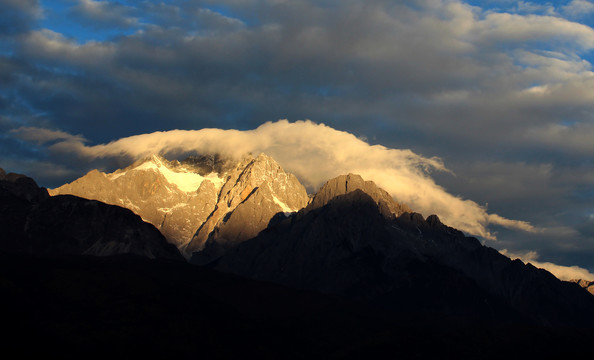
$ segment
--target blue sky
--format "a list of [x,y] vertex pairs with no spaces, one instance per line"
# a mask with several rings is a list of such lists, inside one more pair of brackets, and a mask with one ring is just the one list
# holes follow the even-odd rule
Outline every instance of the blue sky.
[[63,154],[56,145],[77,143],[81,149],[136,135],[178,129],[215,128],[249,130],[280,119],[294,121],[308,119],[391,149],[408,149],[426,158],[439,157],[450,171],[437,171],[427,174],[449,193],[487,208],[488,213],[532,224],[539,232],[526,232],[488,218],[481,221],[498,240],[484,240],[491,246],[520,254],[536,251],[538,259],[566,265],[578,265],[594,272],[594,162],[594,2],[583,0],[560,1],[356,0],[298,1],[192,1],[0,0],[0,149],[0,167],[33,176],[44,186],[56,186],[72,180],[94,167],[109,171],[125,162],[115,156],[91,159],[75,151]]

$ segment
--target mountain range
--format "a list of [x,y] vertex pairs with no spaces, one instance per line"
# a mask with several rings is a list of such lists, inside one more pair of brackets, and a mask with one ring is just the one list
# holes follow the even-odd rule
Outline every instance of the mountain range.
[[[397,343],[402,354],[413,357],[471,357],[496,358],[507,351],[520,351],[516,354],[551,356],[588,353],[588,349],[578,349],[582,342],[594,339],[594,296],[586,291],[593,285],[587,281],[563,282],[546,271],[505,256],[441,222],[437,215],[422,216],[394,199],[390,194],[356,174],[341,175],[327,181],[315,194],[309,195],[295,176],[284,171],[275,160],[264,154],[233,160],[216,155],[193,156],[180,162],[152,156],[109,174],[94,170],[69,184],[47,191],[25,176],[0,172],[0,226],[5,235],[0,245],[1,254],[16,254],[31,267],[39,262],[39,257],[52,259],[50,267],[65,261],[73,272],[87,262],[93,266],[110,267],[88,255],[117,259],[112,262],[118,269],[131,262],[144,269],[160,285],[170,272],[181,288],[164,295],[163,303],[187,302],[183,294],[187,286],[199,286],[199,293],[210,293],[230,278],[234,284],[226,295],[204,304],[204,298],[195,301],[229,323],[234,323],[236,313],[212,305],[212,301],[230,304],[243,313],[253,306],[240,301],[242,294],[251,294],[250,301],[269,303],[264,297],[282,292],[281,304],[259,308],[255,324],[251,319],[238,334],[253,340],[272,331],[258,321],[264,321],[282,334],[294,336],[293,330],[277,330],[293,323],[296,329],[315,333],[302,343],[319,350],[309,353],[288,339],[266,349],[277,355],[347,357],[364,349],[377,355]],[[311,307],[307,307],[305,324],[288,315],[296,304],[290,297],[324,305],[325,330],[337,333],[324,351],[318,345],[328,334],[316,332]],[[356,331],[366,342],[348,350],[354,340],[342,332]],[[161,273],[154,275],[151,262],[140,265],[130,257],[152,258]],[[450,344],[448,349],[420,348],[425,341]],[[427,337],[404,342],[407,333]],[[30,280],[14,279],[4,273],[4,283]],[[492,338],[480,334],[492,334],[493,329],[505,332]],[[500,345],[499,349],[486,355],[483,350]],[[106,299],[111,297],[111,287],[102,290]],[[11,272],[18,268],[18,262],[8,262]],[[187,308],[193,319],[201,310]],[[340,310],[330,310],[329,303],[340,304]],[[159,302],[159,311],[173,311]],[[294,350],[282,353],[285,343]],[[164,343],[178,342],[168,335]],[[210,344],[222,344],[220,338]],[[209,320],[208,325],[221,330]],[[15,302],[21,299],[13,293]]]

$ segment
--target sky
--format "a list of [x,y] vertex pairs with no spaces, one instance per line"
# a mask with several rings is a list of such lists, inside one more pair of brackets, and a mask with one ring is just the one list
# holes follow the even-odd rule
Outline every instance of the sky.
[[179,156],[194,151],[265,151],[298,176],[311,192],[330,175],[357,170],[424,215],[436,213],[447,223],[479,237],[486,245],[530,261],[592,277],[594,265],[594,2],[583,0],[554,1],[360,0],[297,1],[261,0],[182,1],[0,0],[0,168],[33,176],[41,186],[54,187],[76,179],[95,167],[109,172],[153,151]]

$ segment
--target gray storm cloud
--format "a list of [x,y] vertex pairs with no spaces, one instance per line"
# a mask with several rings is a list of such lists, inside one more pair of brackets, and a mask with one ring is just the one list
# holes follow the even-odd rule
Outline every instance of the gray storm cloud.
[[63,132],[32,128],[21,128],[14,131],[16,135],[25,140],[41,141],[45,138],[56,141],[48,147],[52,152],[76,154],[81,157],[90,159],[123,157],[135,160],[157,153],[167,156],[174,156],[186,153],[218,153],[236,158],[249,153],[255,154],[263,152],[273,157],[288,171],[293,173],[311,190],[315,190],[327,180],[340,174],[357,173],[367,179],[372,180],[392,194],[397,201],[405,203],[426,216],[436,214],[447,224],[471,234],[490,239],[496,238],[487,228],[491,223],[508,228],[532,232],[537,230],[527,222],[507,219],[496,214],[489,214],[486,208],[470,200],[466,200],[449,193],[429,176],[432,171],[448,171],[440,159],[435,157],[429,158],[418,155],[410,150],[392,149],[379,145],[371,145],[349,133],[309,121],[290,122],[285,119],[275,122],[268,122],[253,130],[246,131],[213,129],[191,130],[174,130],[126,137],[104,144],[89,146],[81,136],[66,136]]

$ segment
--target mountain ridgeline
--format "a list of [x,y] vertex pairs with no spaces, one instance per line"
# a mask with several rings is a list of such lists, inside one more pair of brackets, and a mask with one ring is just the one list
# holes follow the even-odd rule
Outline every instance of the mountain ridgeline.
[[156,155],[137,162],[125,169],[108,174],[94,170],[72,183],[50,190],[51,195],[70,194],[128,208],[159,229],[168,240],[188,256],[204,247],[207,241],[223,244],[230,244],[251,238],[267,227],[271,218],[278,213],[290,214],[306,206],[309,199],[306,191],[294,175],[287,173],[269,156],[262,154],[256,157],[248,156],[238,161],[212,156],[191,157],[182,162],[170,161]]
[[[238,277],[223,303],[250,293],[251,301],[270,302],[265,294],[290,292],[282,298],[307,299],[307,307],[318,302],[325,304],[340,301],[341,320],[326,328],[334,333],[334,348],[319,349],[321,355],[367,354],[360,349],[381,349],[389,344],[402,344],[405,337],[412,346],[398,349],[405,355],[416,357],[443,355],[455,357],[462,355],[498,358],[502,351],[483,356],[482,347],[501,345],[500,351],[515,350],[520,341],[539,347],[538,354],[559,355],[594,337],[594,297],[586,289],[593,287],[589,282],[564,282],[546,271],[507,257],[441,222],[435,214],[425,218],[394,198],[384,190],[354,174],[341,175],[328,181],[310,197],[295,176],[286,172],[269,156],[261,154],[236,160],[207,155],[192,157],[180,162],[152,156],[109,174],[94,170],[79,179],[48,192],[26,177],[0,171],[1,223],[5,235],[0,246],[1,252],[40,256],[101,256],[128,255],[173,261],[175,268],[159,264],[160,275],[151,275],[157,285],[164,281],[167,273],[191,283],[197,267],[206,271],[197,277],[204,283],[191,293],[209,294],[220,291],[202,287],[224,278],[222,273]],[[296,323],[288,309],[284,312],[273,306],[275,314],[260,309],[255,332],[248,331],[241,336],[267,336],[271,330],[262,324]],[[327,335],[315,333],[320,324],[308,319],[295,328],[314,334],[305,342],[314,347]],[[423,349],[422,341],[409,339],[415,333],[430,342],[457,342],[450,350]],[[230,312],[209,303],[206,307],[228,320]],[[488,328],[502,330],[493,339],[479,334]],[[187,290],[171,291],[186,304]],[[233,308],[249,312],[249,306],[239,301]],[[465,336],[475,343],[475,349],[463,345]],[[280,341],[273,357],[287,344]],[[286,300],[291,307],[305,305]],[[352,329],[358,340],[346,335]],[[319,317],[308,312],[304,319]],[[294,350],[301,356],[313,354]],[[360,350],[351,348],[354,340]]]

